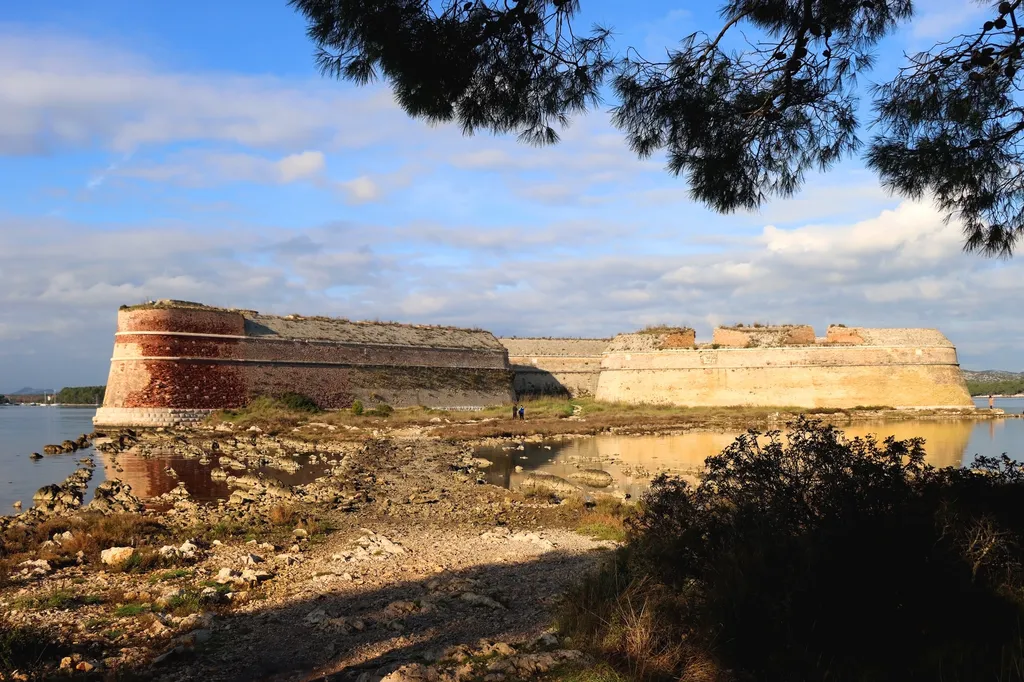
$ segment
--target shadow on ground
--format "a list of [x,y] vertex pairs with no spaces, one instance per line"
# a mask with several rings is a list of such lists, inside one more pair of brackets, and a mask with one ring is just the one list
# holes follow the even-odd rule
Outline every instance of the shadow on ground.
[[597,554],[572,554],[554,551],[528,562],[479,566],[355,592],[351,583],[339,581],[318,587],[316,578],[303,588],[309,595],[284,605],[245,613],[233,612],[217,618],[212,639],[190,651],[174,655],[152,669],[135,671],[151,679],[258,680],[354,680],[363,672],[373,672],[390,665],[431,660],[452,644],[474,644],[481,639],[521,641],[539,634],[551,623],[552,609],[564,588],[594,566]]

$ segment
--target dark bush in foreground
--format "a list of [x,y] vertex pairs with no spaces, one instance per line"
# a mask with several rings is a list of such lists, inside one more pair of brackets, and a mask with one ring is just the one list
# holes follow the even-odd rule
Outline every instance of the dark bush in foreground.
[[639,678],[782,681],[817,680],[1024,680],[1024,659],[1021,654],[1022,578],[1020,549],[1024,531],[1024,477],[1020,465],[1009,460],[977,459],[972,469],[935,469],[924,464],[922,441],[847,439],[836,428],[801,419],[788,434],[749,432],[707,463],[704,477],[697,488],[665,475],[656,480],[630,525],[629,543],[615,565],[585,583],[563,614],[562,627]]

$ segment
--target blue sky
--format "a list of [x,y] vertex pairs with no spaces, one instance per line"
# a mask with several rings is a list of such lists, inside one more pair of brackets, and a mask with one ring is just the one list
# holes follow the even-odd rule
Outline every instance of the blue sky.
[[[721,217],[690,201],[684,183],[664,172],[662,157],[639,161],[628,150],[603,109],[576,120],[559,145],[539,150],[490,134],[466,138],[451,126],[431,127],[405,117],[382,86],[362,88],[322,79],[315,70],[303,20],[282,1],[222,2],[92,0],[86,12],[80,2],[56,1],[5,4],[0,16],[0,390],[104,382],[118,305],[158,298],[180,298],[265,311],[482,326],[498,334],[607,335],[652,323],[690,323],[706,338],[714,324],[744,320],[811,323],[822,333],[826,324],[939,327],[957,343],[964,366],[1023,369],[1024,324],[1009,313],[1018,307],[1022,266],[960,253],[960,234],[930,207],[887,196],[856,158],[809,182],[800,195],[753,212]],[[584,1],[584,22],[598,21],[615,29],[617,50],[631,45],[650,56],[694,29],[717,30],[719,20],[709,3],[658,2],[628,3]],[[967,0],[931,0],[917,22],[884,44],[873,80],[884,80],[902,55],[978,21],[982,9]]]

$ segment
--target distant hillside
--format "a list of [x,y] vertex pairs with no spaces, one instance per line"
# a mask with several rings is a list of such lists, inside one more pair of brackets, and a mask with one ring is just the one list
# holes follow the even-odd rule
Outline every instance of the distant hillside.
[[7,393],[7,395],[41,395],[45,393],[49,393],[50,394],[54,393],[54,389],[40,389],[28,387],[25,387],[19,390]]
[[1000,370],[962,370],[965,380],[970,381],[1000,381],[1020,379],[1024,378],[1024,372],[1018,373]]
[[1024,394],[1024,372],[1019,373],[997,370],[961,370],[972,396],[993,394],[1002,395],[1013,395]]

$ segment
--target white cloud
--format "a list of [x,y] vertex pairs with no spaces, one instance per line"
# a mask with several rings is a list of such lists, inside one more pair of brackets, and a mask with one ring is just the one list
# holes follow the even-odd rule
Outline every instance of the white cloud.
[[361,204],[377,200],[381,195],[381,189],[377,183],[369,177],[364,175],[349,181],[340,182],[339,186],[343,191],[347,197],[348,201],[353,204]]
[[335,147],[361,147],[388,137],[405,119],[388,92],[378,89],[356,89],[319,81],[295,84],[268,77],[174,73],[158,69],[133,54],[59,35],[0,26],[0,153],[17,154],[41,153],[67,147],[87,147],[98,143],[114,151],[129,152],[144,146],[186,141],[208,141],[271,149],[297,149],[326,142]]
[[325,168],[325,162],[324,153],[317,151],[305,151],[300,153],[290,155],[277,162],[276,166],[281,182],[288,183],[298,180],[313,178],[321,174]]
[[[830,322],[874,326],[935,326],[957,342],[965,363],[1019,368],[1024,339],[1024,322],[1004,312],[1016,309],[1023,262],[995,262],[961,253],[956,225],[944,225],[932,207],[905,203],[874,218],[832,228],[805,226],[787,230],[766,228],[761,238],[713,253],[672,255],[666,247],[659,256],[629,249],[630,227],[573,222],[490,230],[469,226],[340,224],[298,231],[250,226],[122,227],[91,231],[65,220],[0,221],[0,265],[5,287],[0,293],[0,323],[7,345],[31,346],[41,358],[69,352],[100,379],[108,356],[115,309],[121,304],[168,296],[281,313],[293,312],[478,326],[505,334],[605,335],[664,321],[693,324],[706,339],[714,322],[749,320],[810,323],[820,332]],[[48,371],[28,354],[15,352],[0,357],[0,377],[20,376],[11,383],[31,383],[28,370]],[[585,254],[577,246],[593,229],[605,251]],[[457,255],[438,260],[436,244],[453,246]]]
[[123,168],[119,172],[120,176],[137,178],[155,182],[168,182],[189,187],[207,187],[225,183],[244,182],[263,184],[288,184],[300,181],[314,181],[322,178],[326,167],[325,155],[319,151],[307,151],[288,155],[276,160],[248,153],[228,153],[209,151],[190,150],[173,156],[168,162]]

